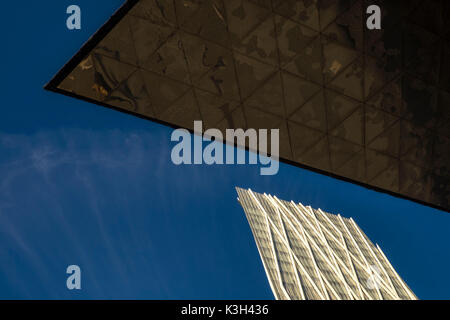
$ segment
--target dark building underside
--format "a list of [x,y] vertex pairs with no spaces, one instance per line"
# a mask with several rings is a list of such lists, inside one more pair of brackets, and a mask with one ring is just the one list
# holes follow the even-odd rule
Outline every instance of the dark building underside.
[[[202,120],[205,128],[280,128],[280,156],[283,161],[447,211],[450,207],[450,151],[450,1],[413,1],[299,0],[141,0],[127,2],[88,42],[48,85],[48,89],[172,126],[193,129],[193,120]],[[365,26],[367,5],[378,4],[382,10],[382,30],[368,30]]]

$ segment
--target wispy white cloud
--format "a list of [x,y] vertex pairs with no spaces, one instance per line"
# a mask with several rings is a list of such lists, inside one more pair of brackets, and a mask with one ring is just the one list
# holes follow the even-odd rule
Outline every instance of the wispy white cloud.
[[[7,134],[0,133],[0,239],[4,240],[0,246],[13,246],[20,256],[32,262],[37,277],[41,277],[42,284],[50,280],[51,276],[48,272],[46,262],[56,257],[41,251],[34,238],[27,237],[27,230],[33,227],[33,222],[39,220],[40,228],[61,228],[65,239],[60,239],[71,244],[83,265],[89,267],[94,263],[78,244],[86,240],[80,232],[76,233],[71,226],[71,217],[67,217],[64,208],[67,204],[58,197],[62,188],[73,189],[83,194],[83,206],[91,213],[90,224],[94,221],[101,243],[92,243],[94,247],[105,248],[108,263],[114,268],[118,277],[127,278],[127,261],[123,261],[123,253],[115,245],[112,237],[121,235],[111,233],[110,226],[106,221],[108,214],[102,211],[102,202],[106,201],[101,188],[102,183],[117,184],[116,190],[121,183],[129,184],[143,172],[151,170],[162,179],[164,174],[162,168],[167,165],[169,154],[168,138],[164,136],[156,136],[147,132],[99,131],[72,129],[40,132],[31,135]],[[0,277],[6,277],[9,271],[5,257],[0,257]],[[122,230],[129,235],[135,244],[139,246],[139,238],[133,238],[132,225],[123,225]],[[100,296],[109,297],[95,278],[90,280]],[[125,181],[119,181],[107,178],[120,171]],[[35,212],[29,212],[23,209],[23,201],[28,201],[31,208],[35,207]],[[117,197],[121,197],[122,204],[128,202],[127,195],[117,191]],[[20,287],[25,290],[24,283],[20,284],[20,279],[15,278],[12,285]],[[44,212],[39,206],[44,202],[48,210]],[[23,297],[29,296],[30,292],[23,292]]]

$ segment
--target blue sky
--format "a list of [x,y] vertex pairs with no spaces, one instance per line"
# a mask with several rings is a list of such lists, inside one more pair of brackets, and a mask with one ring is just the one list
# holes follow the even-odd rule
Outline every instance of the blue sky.
[[[4,45],[0,53],[2,67],[0,133],[0,299],[9,299],[267,299],[273,298],[249,227],[242,209],[236,200],[235,185],[277,195],[281,199],[294,200],[331,212],[354,218],[372,241],[379,244],[400,274],[420,299],[450,299],[450,232],[450,215],[446,213],[283,164],[277,176],[259,176],[259,166],[174,166],[170,160],[170,151],[174,144],[170,141],[171,129],[154,123],[43,90],[44,85],[121,4],[123,0],[73,1],[48,1],[10,2],[3,4],[5,14],[0,21]],[[70,31],[65,28],[66,7],[77,3],[82,9],[82,31]],[[66,267],[73,263],[82,268],[82,291],[69,291],[66,287]]]

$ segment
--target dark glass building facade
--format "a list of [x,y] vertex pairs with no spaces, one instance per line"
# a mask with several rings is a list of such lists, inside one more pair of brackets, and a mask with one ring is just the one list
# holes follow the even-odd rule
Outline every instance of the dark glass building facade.
[[[282,161],[448,211],[450,194],[450,151],[450,2],[445,1],[280,0],[141,0],[127,2],[88,42],[48,85],[49,89],[175,127],[192,129],[194,120],[202,120],[205,128],[244,128],[280,129],[280,157]],[[380,6],[382,14],[382,30],[366,29],[366,8],[373,3]]]

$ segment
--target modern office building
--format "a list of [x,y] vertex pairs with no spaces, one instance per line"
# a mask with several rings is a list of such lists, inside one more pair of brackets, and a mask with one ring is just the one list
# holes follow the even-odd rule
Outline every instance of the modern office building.
[[[99,30],[46,87],[51,90],[174,127],[193,129],[194,120],[202,120],[205,128],[280,129],[280,159],[285,162],[447,211],[450,207],[450,18],[450,1],[400,0],[157,0],[130,0]],[[381,8],[381,30],[370,30],[366,27],[367,7],[374,4]]]
[[337,215],[331,214],[295,203],[281,200],[274,196],[237,188],[238,199],[245,212],[257,245],[270,285],[276,299],[287,300],[389,300],[394,299],[409,300],[417,298],[394,269],[378,245],[374,245],[353,220]]

